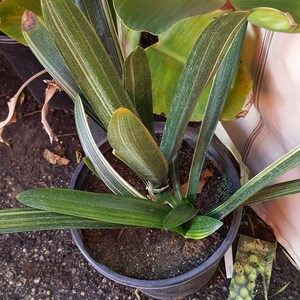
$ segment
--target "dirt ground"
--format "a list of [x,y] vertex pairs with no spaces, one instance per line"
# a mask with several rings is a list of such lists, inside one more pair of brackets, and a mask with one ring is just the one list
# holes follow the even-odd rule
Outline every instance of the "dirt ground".
[[[73,242],[69,231],[57,230],[56,231],[0,235],[0,299],[6,300],[33,299],[84,299],[88,300],[105,299],[151,299],[135,289],[122,286],[105,278],[90,267],[81,255]],[[40,106],[27,92],[25,96],[25,102],[17,107],[17,123],[13,124],[5,132],[5,136],[10,139],[11,149],[4,144],[0,144],[0,208],[14,207],[19,205],[15,199],[16,195],[23,190],[34,187],[68,187],[72,173],[77,166],[76,157],[76,151],[81,151],[74,124],[72,113],[64,111],[52,111],[49,116],[49,121],[60,141],[51,144],[40,122]],[[290,283],[286,289],[270,299],[295,300],[300,300],[300,273],[294,268],[278,244],[276,260],[273,269],[269,294],[272,295],[285,285]],[[21,84],[21,82],[0,53],[0,121],[4,120],[7,114],[7,102]],[[210,300],[226,299],[229,282],[224,276],[224,266],[222,262],[218,271],[212,280],[202,291],[185,298],[185,300]],[[266,225],[254,215],[251,210],[247,210],[244,215],[241,227],[240,233],[251,235],[248,224],[252,220],[256,237],[274,242],[274,237]],[[43,157],[43,153],[46,148],[71,160],[67,166],[50,165]]]

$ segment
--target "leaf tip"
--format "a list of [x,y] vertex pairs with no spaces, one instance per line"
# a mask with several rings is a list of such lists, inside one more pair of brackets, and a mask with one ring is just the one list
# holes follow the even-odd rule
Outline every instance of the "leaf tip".
[[29,10],[28,11],[27,8],[23,14],[22,19],[21,25],[22,23],[22,30],[26,32],[27,32],[35,27],[37,23],[37,19],[36,15]]
[[116,113],[120,114],[127,113],[129,110],[128,109],[124,107],[122,107],[118,108],[115,112],[116,115]]

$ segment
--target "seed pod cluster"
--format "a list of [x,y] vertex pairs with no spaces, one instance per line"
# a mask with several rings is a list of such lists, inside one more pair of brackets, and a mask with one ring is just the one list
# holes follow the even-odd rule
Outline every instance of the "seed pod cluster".
[[258,273],[264,272],[265,268],[262,264],[261,265],[257,256],[253,254],[251,254],[248,259],[248,261],[244,264],[236,263],[234,269],[234,278],[232,278],[231,283],[228,300],[229,299],[251,300],[254,297],[255,283]]

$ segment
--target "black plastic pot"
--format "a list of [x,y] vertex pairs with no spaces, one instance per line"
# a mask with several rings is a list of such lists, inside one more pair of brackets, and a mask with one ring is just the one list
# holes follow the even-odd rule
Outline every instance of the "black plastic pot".
[[[43,67],[35,57],[29,48],[6,36],[0,34],[0,50],[16,72],[20,79],[24,82],[34,75],[40,71],[44,69]],[[47,79],[51,80],[52,78],[49,74],[45,74],[36,79],[29,84],[28,88],[30,92],[37,101],[42,104],[44,102],[46,85],[43,80]],[[73,102],[65,92],[59,92],[61,93],[56,93],[50,103],[50,108],[55,109],[59,109],[68,110],[73,108]]]
[[[121,284],[137,288],[141,291],[150,296],[160,299],[165,299],[176,298],[189,295],[201,289],[211,278],[214,274],[216,270],[220,260],[233,242],[239,227],[242,214],[242,208],[238,208],[232,215],[232,223],[228,233],[221,245],[214,254],[198,267],[186,273],[173,278],[158,280],[140,280],[124,276],[109,269],[101,263],[97,262],[87,245],[84,242],[82,234],[80,230],[71,230],[72,235],[75,242],[82,254],[95,269],[105,276]],[[208,156],[215,164],[219,169],[222,175],[228,179],[228,184],[232,193],[240,187],[239,175],[232,158],[221,144],[215,138],[209,150]],[[76,189],[80,189],[89,170],[82,162],[76,170],[72,178],[70,188]],[[185,134],[185,140],[189,145],[194,145],[197,135],[197,130],[189,128]],[[99,144],[102,154],[111,149],[105,137]],[[163,125],[161,122],[156,125],[156,133],[162,133]]]

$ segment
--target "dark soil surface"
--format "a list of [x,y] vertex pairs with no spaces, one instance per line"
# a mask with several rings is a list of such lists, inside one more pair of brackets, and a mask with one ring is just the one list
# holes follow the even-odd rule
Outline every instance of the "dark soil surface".
[[[97,230],[83,230],[83,236],[85,241],[97,260],[114,271],[126,276],[139,279],[164,279],[174,277],[185,273],[193,269],[198,266],[211,256],[218,248],[221,244],[229,230],[229,225],[225,224],[218,231],[206,238],[198,240],[185,239],[175,232],[151,229]],[[202,192],[198,195],[196,203],[208,203],[208,207],[213,204],[214,199],[212,191],[222,191],[222,195],[219,200],[225,200],[230,196],[229,189],[224,187],[226,179],[212,162],[206,159],[204,166],[205,171],[210,174],[206,180]],[[135,173],[123,163],[118,160],[109,150],[106,154],[106,157],[122,177],[131,179],[132,183],[139,192],[146,195],[146,191],[145,186]],[[193,155],[193,150],[185,141],[179,153],[179,160],[180,179],[182,185],[188,180],[188,175]],[[111,193],[110,191],[100,179],[90,173],[85,180],[82,189],[87,191]],[[231,218],[226,219],[229,224]],[[160,136],[158,136],[158,143],[160,140]]]
[[[91,268],[81,255],[73,242],[69,231],[57,230],[56,231],[0,235],[0,299],[8,300],[31,299],[85,299],[89,300],[104,299],[151,299],[135,289],[122,286],[107,279]],[[18,106],[17,115],[18,123],[11,125],[5,132],[5,136],[10,139],[11,149],[4,144],[0,144],[0,209],[19,206],[15,199],[16,195],[23,190],[34,187],[68,187],[72,173],[77,166],[76,151],[81,151],[74,124],[72,112],[54,111],[49,113],[49,121],[60,140],[51,145],[47,136],[43,130],[40,121],[40,105],[26,92],[24,104]],[[282,299],[300,300],[300,278],[299,273],[287,258],[278,244],[276,260],[273,269],[269,294],[272,295],[285,285],[290,283],[286,289],[271,299],[275,300]],[[0,54],[0,121],[4,120],[7,114],[7,102],[21,84],[17,77],[4,58]],[[213,278],[202,291],[185,298],[185,300],[227,299],[229,280],[225,278],[224,263],[221,262],[219,269]],[[249,222],[253,223],[255,237],[261,238],[269,241],[275,241],[272,233],[267,226],[249,209],[244,213],[240,233],[253,236],[249,226]],[[46,148],[70,160],[69,164],[65,166],[51,165],[43,157],[43,153]]]

